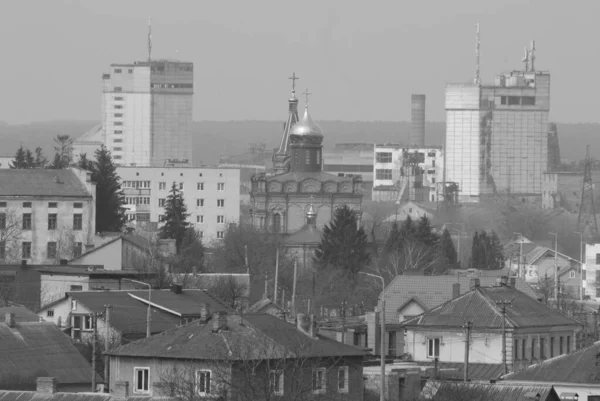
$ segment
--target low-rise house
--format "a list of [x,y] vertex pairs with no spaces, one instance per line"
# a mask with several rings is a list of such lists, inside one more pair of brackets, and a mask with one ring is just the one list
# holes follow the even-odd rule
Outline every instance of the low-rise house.
[[470,400],[503,401],[555,401],[568,400],[573,399],[560,397],[552,385],[521,385],[515,384],[511,385],[502,383],[479,383],[441,382],[429,381],[421,393],[423,399],[441,401]]
[[[147,314],[148,310],[148,290],[97,291],[68,292],[64,298],[46,306],[38,312],[39,318],[55,324],[68,334],[74,341],[90,342],[93,334],[93,316],[97,315],[97,336],[102,339],[109,333],[109,344],[116,345],[146,337],[148,328]],[[157,334],[201,318],[211,311],[232,311],[228,307],[206,292],[198,290],[182,290],[174,285],[172,290],[153,290],[151,296],[150,334]],[[107,306],[109,308],[107,320]]]
[[590,346],[579,350],[573,353],[554,357],[533,365],[523,370],[503,376],[502,380],[510,384],[533,385],[553,385],[561,399],[576,399],[572,397],[577,393],[579,401],[600,401],[600,341]]
[[109,352],[111,393],[116,389],[128,387],[134,395],[150,397],[174,395],[185,399],[206,398],[226,400],[313,399],[363,400],[363,361],[364,351],[334,341],[317,333],[312,319],[299,314],[297,326],[270,315],[231,315],[221,312],[213,314],[210,320],[194,322],[182,327],[119,347]]
[[[90,391],[92,382],[92,367],[75,347],[69,338],[62,333],[56,325],[44,322],[17,322],[13,314],[7,313],[3,323],[0,323],[0,389],[9,390],[34,390],[36,386],[36,378],[41,377],[55,377],[58,383],[57,387],[60,391],[67,392]],[[95,379],[98,383],[102,382],[102,378],[98,374]]]
[[494,287],[483,287],[479,285],[479,279],[473,279],[471,290],[466,293],[405,322],[406,336],[405,351],[411,355],[412,360],[433,365],[435,361],[439,361],[440,370],[464,368],[465,356],[465,339],[468,332],[470,369],[469,377],[476,379],[496,379],[504,372],[521,370],[530,365],[558,355],[569,354],[576,349],[576,335],[583,328],[580,323],[515,289],[513,280]]

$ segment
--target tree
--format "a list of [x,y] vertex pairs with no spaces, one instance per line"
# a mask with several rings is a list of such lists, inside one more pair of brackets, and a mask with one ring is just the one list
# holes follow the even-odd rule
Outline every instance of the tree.
[[211,285],[208,291],[213,295],[223,301],[231,308],[235,310],[239,310],[245,306],[242,303],[243,299],[247,296],[249,289],[247,285],[236,280],[232,275],[226,274],[218,277]]
[[79,155],[79,158],[77,162],[77,167],[81,168],[81,169],[93,172],[95,167],[94,164],[93,160],[91,160],[87,158],[87,154],[83,153]]
[[47,159],[45,156],[41,147],[37,147],[35,150],[35,156],[34,167],[37,168],[46,168],[47,164]]
[[346,205],[335,210],[333,221],[324,227],[321,243],[318,246],[315,252],[315,261],[317,266],[322,269],[330,269],[343,271],[351,277],[353,277],[361,270],[370,264],[370,256],[367,250],[367,237],[362,227],[358,227],[358,222],[356,214]]
[[26,152],[22,145],[17,149],[13,162],[9,165],[11,169],[22,169],[27,168],[26,159]]
[[20,243],[22,232],[22,221],[18,210],[14,209],[9,209],[3,212],[0,212],[0,261],[7,263],[13,263],[21,259],[20,248]]
[[95,153],[96,159],[92,173],[92,180],[96,182],[96,230],[99,232],[120,232],[127,221],[124,208],[125,199],[121,188],[120,179],[117,174],[115,165],[113,163],[110,151],[103,145]]
[[183,274],[192,274],[200,272],[203,266],[205,249],[199,234],[193,227],[186,228],[180,245],[179,252],[172,259],[172,272],[180,275]]
[[474,234],[473,239],[471,257],[471,265],[473,268],[489,270],[499,270],[504,268],[504,250],[500,241],[496,233],[493,230],[489,235],[484,231],[476,232]]
[[175,239],[176,243],[176,248],[179,253],[187,229],[190,224],[187,220],[188,215],[182,192],[178,188],[175,182],[173,182],[170,192],[165,202],[164,224],[159,231],[159,237],[163,239]]
[[68,135],[58,135],[54,138],[55,144],[54,149],[56,153],[53,162],[50,166],[51,169],[61,169],[68,168],[72,164],[73,160],[73,147],[72,145],[74,140]]
[[457,263],[457,254],[450,232],[445,228],[439,240],[439,251],[441,259],[445,261],[450,265],[455,266]]

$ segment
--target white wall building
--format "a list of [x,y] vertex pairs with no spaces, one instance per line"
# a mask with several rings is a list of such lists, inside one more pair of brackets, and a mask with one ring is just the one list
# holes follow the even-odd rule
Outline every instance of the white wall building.
[[209,240],[222,238],[227,224],[240,222],[240,170],[224,168],[160,167],[118,167],[117,172],[120,177],[127,204],[127,213],[130,221],[145,222],[149,221],[160,223],[161,218],[164,214],[164,204],[173,183],[182,191],[189,216],[188,220],[205,240]]

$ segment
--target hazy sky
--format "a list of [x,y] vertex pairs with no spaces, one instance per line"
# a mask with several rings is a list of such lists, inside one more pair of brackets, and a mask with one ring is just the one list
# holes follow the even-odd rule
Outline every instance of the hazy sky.
[[522,67],[523,48],[533,38],[537,42],[537,68],[551,71],[551,120],[561,122],[600,122],[600,82],[598,78],[600,23],[600,0],[485,1],[471,0],[408,1],[404,0],[305,0],[301,1],[269,0],[205,1],[197,0],[96,0],[92,1],[26,0],[3,0],[0,13],[0,49],[3,61],[0,76],[0,119],[12,123],[60,119],[99,120],[101,76],[113,62],[129,62],[147,57],[147,17],[153,16],[153,55],[158,58],[177,58],[195,63],[194,120],[284,120],[291,86],[287,79],[294,71],[301,78],[297,85],[312,92],[311,109],[315,120],[410,120],[410,93],[427,94],[427,120],[444,121],[444,83],[471,81],[474,72],[475,22],[481,23],[481,75],[484,82],[491,82],[496,73]]

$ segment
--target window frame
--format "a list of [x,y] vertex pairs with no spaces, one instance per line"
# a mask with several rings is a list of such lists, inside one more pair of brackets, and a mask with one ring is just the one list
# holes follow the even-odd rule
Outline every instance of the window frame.
[[217,183],[217,190],[220,191],[224,191],[225,185],[225,183],[224,182],[221,182]]
[[[347,366],[343,366],[338,368],[338,373],[337,377],[338,383],[338,392],[341,393],[348,393],[349,391],[349,367]],[[340,373],[344,371],[344,386],[340,388]]]
[[48,260],[49,259],[54,259],[56,258],[58,253],[57,242],[53,241],[48,241],[47,244],[46,252]]
[[[32,217],[32,213],[23,213],[22,218],[22,230],[32,230],[32,225],[33,227],[32,221],[33,221]],[[27,215],[27,219],[26,217]],[[27,225],[26,223],[27,221]]]
[[392,160],[393,156],[392,152],[388,152],[380,151],[381,152],[376,152],[376,163],[392,163]]
[[[195,391],[196,395],[203,396],[203,397],[210,396],[212,388],[212,371],[209,369],[199,369],[195,371]],[[201,382],[203,382],[204,388],[205,391],[201,391]],[[204,377],[204,380],[202,380],[202,375],[206,375],[207,373],[208,375]],[[209,380],[206,382],[206,378]]]
[[[269,375],[269,381],[270,393],[276,396],[284,396],[284,370],[270,370]],[[275,383],[278,386],[275,389]]]
[[385,181],[393,180],[393,173],[392,169],[376,169],[375,172],[375,179],[378,180],[387,180]]
[[[22,241],[21,245],[22,257],[24,259],[31,259],[32,255],[32,242],[30,241]],[[28,250],[27,254],[25,251],[25,246],[26,244],[29,246],[27,248]]]
[[[322,367],[318,368],[314,368],[312,372],[312,393],[315,394],[325,394],[326,392],[326,381],[327,383],[326,376],[327,371],[325,367]],[[320,387],[316,387],[318,377],[319,373],[323,373],[319,381]]]
[[[134,367],[134,379],[133,394],[150,394],[150,367]],[[138,378],[138,372],[143,372],[147,372],[146,377],[142,377],[143,379],[141,384],[142,389],[139,389],[140,385]],[[145,389],[143,388],[145,383]]]
[[[441,345],[441,338],[439,337],[432,337],[427,339],[427,358],[439,358],[440,351]],[[437,343],[437,354],[436,351],[436,341]],[[429,352],[433,349],[433,353]]]
[[48,216],[48,230],[55,230],[57,229],[58,221],[57,213],[49,213]]
[[50,309],[46,311],[46,317],[54,317],[54,310],[52,309]]
[[75,230],[79,231],[83,230],[83,214],[81,213],[74,213],[73,216],[73,230]]

